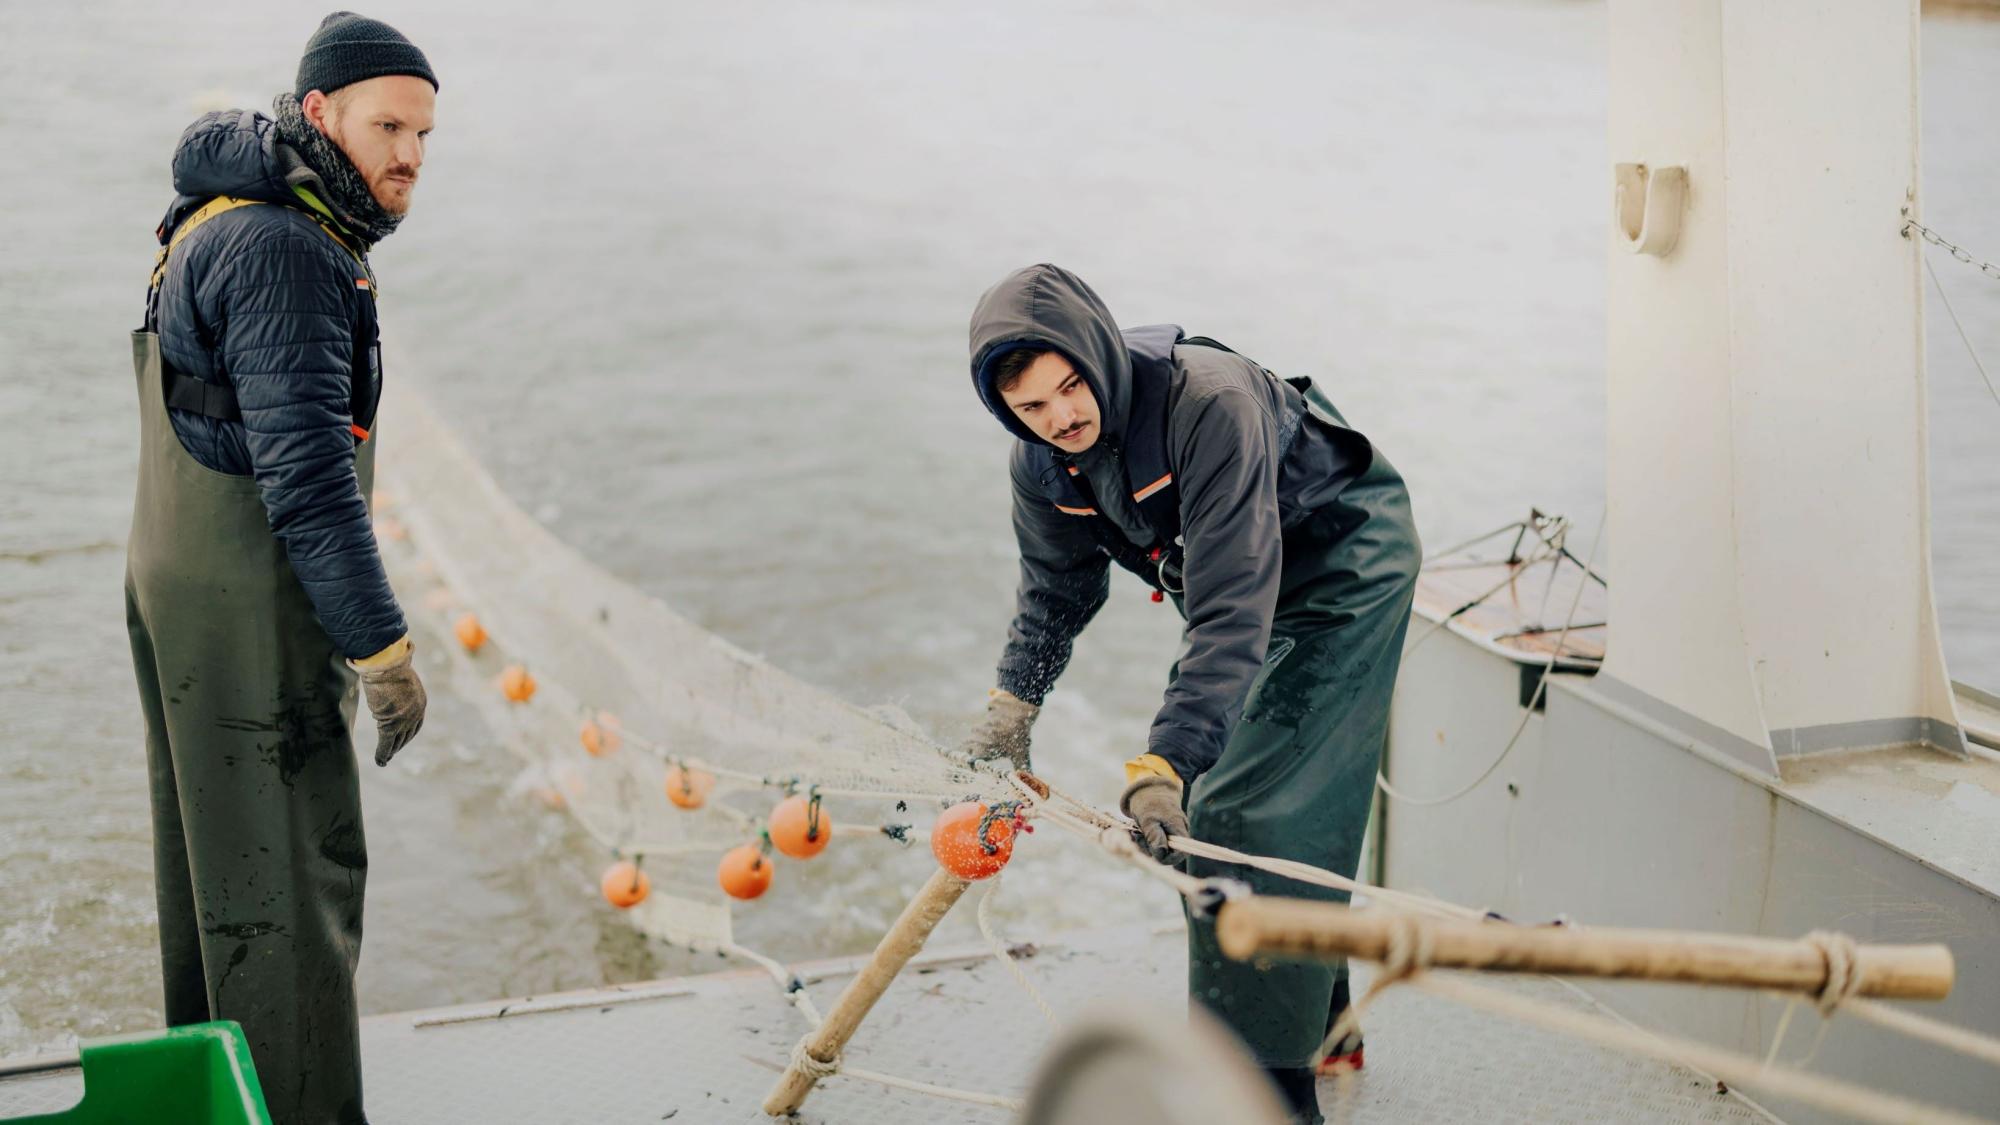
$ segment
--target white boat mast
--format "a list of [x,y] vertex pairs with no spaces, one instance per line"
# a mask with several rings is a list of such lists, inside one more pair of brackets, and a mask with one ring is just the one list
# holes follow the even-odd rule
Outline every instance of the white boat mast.
[[1914,742],[1964,752],[1938,631],[1930,568],[1920,243],[1901,236],[1903,214],[1918,215],[1919,17],[1917,0],[1826,5],[1808,0],[1612,0],[1610,7],[1610,157],[1620,165],[1608,277],[1608,528],[1613,554],[1606,686],[1638,706],[1697,720],[1717,746],[1754,768],[1775,773],[1779,755]]

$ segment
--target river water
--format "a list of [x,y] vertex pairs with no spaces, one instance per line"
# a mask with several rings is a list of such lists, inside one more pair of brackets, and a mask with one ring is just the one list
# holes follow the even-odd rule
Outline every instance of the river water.
[[[1012,601],[1002,432],[967,393],[962,325],[979,291],[1010,267],[1053,259],[1091,279],[1126,324],[1173,319],[1288,371],[1316,374],[1409,477],[1424,537],[1435,546],[1543,507],[1595,525],[1602,502],[1605,47],[1602,7],[1580,2],[1152,4],[1091,0],[970,8],[888,0],[779,0],[757,5],[408,2],[389,17],[428,51],[445,87],[414,217],[376,253],[392,378],[418,382],[525,507],[604,566],[728,638],[860,703],[893,703],[940,730],[965,722],[981,703]],[[157,1022],[150,860],[139,723],[121,624],[120,579],[135,452],[124,333],[136,322],[173,140],[201,108],[265,105],[289,80],[317,8],[111,1],[87,5],[0,3],[0,410],[9,439],[0,443],[0,1056]],[[600,856],[565,823],[509,794],[518,764],[493,746],[464,701],[441,691],[422,742],[365,784],[373,865],[361,993],[367,1010],[390,1010],[629,979],[689,967],[639,941],[591,892]],[[1999,410],[1942,316],[1930,328],[1934,553],[1948,656],[1958,679],[2000,685]],[[2000,256],[1999,151],[1989,113],[2000,100],[2000,23],[1942,15],[1925,20],[1925,213],[1950,237]],[[1178,623],[1122,581],[1044,717],[1038,756],[1108,797],[1155,704]],[[2000,286],[1938,256],[1942,279],[1983,354],[2000,360]],[[781,956],[857,949],[869,917],[789,919]]]

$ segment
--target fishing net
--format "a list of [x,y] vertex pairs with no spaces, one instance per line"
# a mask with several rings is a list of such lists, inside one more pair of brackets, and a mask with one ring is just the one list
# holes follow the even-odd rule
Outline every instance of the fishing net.
[[[630,914],[642,931],[693,948],[726,948],[732,941],[730,901],[716,883],[714,857],[745,844],[764,846],[761,829],[775,803],[792,794],[820,798],[838,837],[875,835],[902,844],[920,843],[938,809],[969,798],[1003,800],[1011,794],[1004,778],[953,762],[894,709],[859,709],[720,639],[603,571],[515,506],[421,399],[405,393],[394,402],[393,460],[385,460],[377,514],[385,556],[405,601],[442,630],[474,618],[487,640],[475,649],[447,643],[458,676],[487,682],[466,693],[526,765],[517,786],[533,799],[567,810],[608,852],[642,863],[654,890]],[[881,857],[866,847],[833,849],[824,880],[847,883],[851,896],[867,902]],[[500,680],[514,666],[534,680],[532,697],[510,700]],[[696,808],[679,807],[670,799],[669,772],[674,771],[684,803],[710,784]],[[853,922],[860,932],[887,920],[878,910]]]

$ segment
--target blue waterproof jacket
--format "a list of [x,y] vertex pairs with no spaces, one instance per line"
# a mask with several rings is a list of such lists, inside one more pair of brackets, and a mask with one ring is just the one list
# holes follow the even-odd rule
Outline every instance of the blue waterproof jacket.
[[[172,161],[177,197],[161,230],[163,242],[186,216],[212,197],[227,195],[270,202],[224,212],[195,229],[170,256],[157,300],[156,328],[166,364],[189,377],[232,386],[242,419],[226,421],[178,410],[171,412],[174,429],[193,459],[218,472],[255,477],[275,535],[335,647],[350,659],[372,655],[403,635],[408,626],[387,581],[355,470],[352,391],[358,331],[374,335],[366,270],[306,212],[292,185],[324,189],[291,149],[279,140],[273,120],[252,111],[205,114],[184,132]],[[357,342],[371,354],[373,338]]]

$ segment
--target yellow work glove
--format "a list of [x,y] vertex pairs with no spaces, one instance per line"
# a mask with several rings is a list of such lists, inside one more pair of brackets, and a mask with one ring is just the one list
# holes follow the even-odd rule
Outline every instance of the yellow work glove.
[[377,723],[378,737],[375,758],[378,766],[385,766],[418,732],[422,725],[427,704],[427,693],[413,666],[413,644],[406,635],[377,653],[365,658],[348,662],[358,673],[369,710]]
[[1126,762],[1128,785],[1120,799],[1120,809],[1135,822],[1135,833],[1155,860],[1164,864],[1178,864],[1177,854],[1167,842],[1170,836],[1191,836],[1189,822],[1182,806],[1183,784],[1177,772],[1157,755],[1147,754]]
[[1039,712],[1039,707],[1022,700],[1006,690],[991,689],[985,716],[960,745],[958,755],[969,764],[1005,758],[1016,769],[1030,769],[1030,730]]

